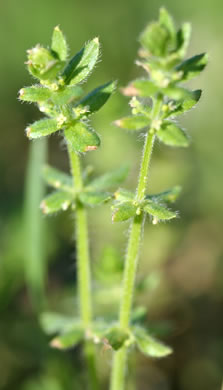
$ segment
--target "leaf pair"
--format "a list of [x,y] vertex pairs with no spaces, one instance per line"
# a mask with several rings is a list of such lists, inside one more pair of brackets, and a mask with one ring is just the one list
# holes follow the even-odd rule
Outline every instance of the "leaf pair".
[[[128,130],[135,131],[152,128],[155,132],[160,141],[169,146],[185,147],[189,145],[189,138],[183,129],[174,122],[166,119],[170,117],[172,118],[186,112],[195,106],[201,97],[201,91],[199,90],[189,92],[181,88],[175,88],[171,90],[166,88],[166,92],[169,98],[168,104],[163,104],[161,108],[161,113],[158,119],[153,120],[153,112],[148,110],[145,113],[145,107],[139,101],[136,103],[137,99],[135,96],[133,103],[129,102],[133,108],[132,111],[133,115],[122,118],[116,121],[115,124],[119,127]],[[129,95],[133,94],[138,97],[146,97],[152,81],[146,80],[135,80],[124,91],[125,94]],[[137,114],[135,114],[137,109]]]
[[128,171],[127,166],[124,166],[114,171],[101,176],[90,181],[85,185],[82,191],[75,191],[75,184],[70,176],[56,169],[49,166],[45,166],[43,172],[43,176],[48,185],[50,185],[57,190],[49,195],[42,201],[41,206],[42,209],[45,214],[51,214],[62,210],[66,210],[72,204],[74,208],[76,200],[87,206],[95,206],[103,203],[111,199],[112,195],[107,189],[120,185],[126,178]]
[[155,223],[161,220],[168,220],[176,217],[177,213],[170,210],[162,205],[165,203],[170,203],[175,201],[180,191],[179,187],[175,187],[172,189],[159,194],[153,195],[147,195],[143,201],[139,203],[134,199],[134,194],[128,191],[121,189],[115,193],[115,198],[117,203],[113,207],[113,222],[118,222],[125,221],[140,214],[144,212],[150,215]]
[[80,91],[77,87],[68,87],[63,91],[53,92],[46,88],[40,87],[33,87],[22,89],[20,92],[20,96],[22,100],[27,100],[31,99],[39,102],[45,98],[52,102],[51,106],[46,103],[42,105],[42,109],[50,116],[55,116],[52,118],[40,120],[27,127],[26,132],[30,139],[39,138],[43,136],[47,136],[63,129],[66,140],[75,152],[84,152],[97,149],[100,144],[100,139],[98,135],[84,120],[87,116],[94,113],[102,107],[106,102],[115,88],[115,82],[110,82],[97,88],[75,105],[74,109],[67,107],[64,110],[51,108],[56,99],[57,103],[64,103],[66,99],[71,100],[77,97]]
[[145,355],[149,357],[156,358],[161,358],[169,355],[172,353],[172,349],[168,346],[159,341],[149,334],[146,330],[141,327],[137,326],[133,326],[127,331],[121,328],[114,326],[107,330],[104,336],[109,344],[114,350],[118,350],[121,348],[130,346],[135,344],[141,352]]
[[82,324],[79,321],[69,317],[55,313],[48,312],[41,315],[40,320],[41,325],[46,333],[50,335],[57,333],[58,334],[51,342],[51,346],[60,349],[67,349],[72,348],[87,338],[95,342],[104,344],[115,350],[118,350],[125,346],[136,344],[140,351],[147,356],[155,358],[159,358],[167,356],[172,353],[172,349],[154,338],[146,332],[146,330],[137,326],[133,326],[127,331],[117,326],[109,326],[102,322],[98,321],[93,324],[90,332],[83,328]]
[[170,99],[181,102],[185,100],[186,101],[190,100],[194,101],[194,106],[198,102],[199,98],[198,97],[198,91],[190,91],[184,88],[176,86],[160,87],[156,86],[154,82],[150,80],[144,79],[137,79],[133,81],[125,88],[123,90],[124,95],[129,96],[135,96],[145,98],[150,97],[156,93],[160,93],[162,95],[166,95]]

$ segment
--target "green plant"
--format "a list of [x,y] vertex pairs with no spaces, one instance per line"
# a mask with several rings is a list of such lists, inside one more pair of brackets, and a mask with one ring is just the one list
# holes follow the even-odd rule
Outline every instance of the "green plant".
[[202,95],[200,90],[193,91],[183,88],[181,83],[191,79],[199,74],[205,67],[207,63],[207,54],[197,55],[189,59],[184,60],[190,38],[191,29],[190,24],[186,23],[177,31],[171,17],[163,7],[160,11],[159,21],[148,25],[140,36],[141,47],[139,53],[141,59],[136,62],[147,72],[147,77],[132,81],[123,91],[124,95],[132,97],[130,103],[132,110],[132,115],[116,121],[118,127],[132,131],[144,131],[145,140],[137,188],[135,194],[121,189],[116,194],[116,201],[113,207],[113,221],[123,221],[132,219],[125,262],[122,296],[120,308],[118,331],[124,336],[118,346],[119,350],[115,353],[111,380],[111,390],[123,390],[125,386],[125,376],[127,353],[130,344],[136,343],[141,352],[152,357],[162,357],[171,354],[171,349],[153,338],[143,329],[135,326],[131,321],[131,314],[140,243],[142,239],[144,222],[148,215],[154,224],[177,217],[177,213],[169,209],[165,206],[175,201],[179,193],[179,187],[154,195],[146,195],[147,184],[150,161],[154,142],[158,140],[169,146],[184,147],[188,146],[189,139],[185,131],[175,122],[176,118],[196,105]]
[[[96,389],[98,387],[95,367],[93,345],[89,340],[93,339],[92,328],[93,313],[91,298],[91,278],[88,239],[87,216],[86,207],[100,205],[109,200],[113,194],[107,191],[109,187],[118,186],[127,175],[127,167],[122,167],[115,171],[94,179],[90,179],[87,170],[83,172],[81,168],[80,154],[97,149],[100,144],[100,137],[90,126],[89,117],[100,109],[106,102],[116,87],[114,82],[107,83],[95,89],[86,96],[82,97],[82,89],[80,85],[90,74],[98,60],[100,50],[98,37],[90,41],[70,60],[66,61],[68,49],[65,37],[57,26],[54,30],[50,50],[39,45],[28,51],[28,59],[27,64],[29,72],[38,80],[40,84],[20,89],[19,98],[23,101],[36,102],[41,112],[46,114],[48,118],[42,119],[27,127],[26,132],[29,139],[37,139],[60,131],[66,143],[70,162],[71,176],[52,167],[46,165],[42,174],[49,185],[56,189],[41,202],[42,213],[51,214],[70,208],[71,212],[75,212],[75,232],[77,252],[77,281],[80,306],[80,319],[70,319],[71,328],[66,334],[63,322],[59,321],[60,325],[61,337],[53,340],[52,345],[61,348],[71,346],[85,338],[85,353],[90,375],[90,388]],[[48,324],[49,315],[45,314],[43,322]],[[56,316],[53,317],[54,328],[58,321]]]
[[[138,319],[144,317],[144,312],[139,308],[132,312],[133,301],[140,243],[142,239],[144,222],[148,215],[154,224],[177,217],[177,213],[168,208],[168,204],[173,203],[179,195],[180,190],[178,186],[164,192],[152,195],[147,195],[147,179],[154,141],[157,139],[167,145],[185,147],[190,143],[187,134],[175,121],[176,117],[192,108],[200,100],[201,90],[192,91],[184,88],[181,84],[199,74],[206,66],[207,56],[203,54],[184,60],[190,37],[190,24],[184,24],[177,32],[170,16],[165,9],[161,9],[159,21],[148,25],[140,37],[141,48],[139,52],[140,58],[137,62],[147,73],[147,78],[134,80],[123,91],[125,96],[131,96],[132,115],[116,121],[116,125],[127,130],[144,132],[145,140],[137,188],[135,193],[124,189],[119,189],[114,193],[109,190],[117,188],[125,178],[128,170],[126,166],[97,178],[91,178],[88,169],[82,170],[80,155],[98,148],[100,144],[100,138],[90,125],[89,118],[105,104],[115,88],[115,82],[107,83],[95,89],[83,98],[82,83],[90,74],[98,60],[99,52],[99,42],[97,38],[88,42],[71,60],[67,61],[67,46],[65,38],[57,26],[54,30],[50,50],[39,45],[28,51],[28,71],[39,81],[38,85],[20,89],[20,100],[34,102],[47,117],[38,121],[27,127],[26,132],[29,139],[37,139],[60,131],[67,146],[70,163],[70,175],[48,165],[44,166],[43,175],[46,181],[54,190],[41,203],[42,212],[49,215],[69,208],[75,215],[75,233],[77,253],[77,288],[79,300],[80,314],[78,318],[51,312],[42,313],[40,321],[47,334],[54,336],[51,341],[52,346],[61,349],[70,348],[83,341],[89,377],[88,388],[97,390],[99,386],[95,364],[95,343],[101,343],[115,351],[111,379],[111,390],[123,390],[125,386],[125,373],[128,348],[135,345],[146,355],[159,358],[170,354],[173,350],[156,339],[138,324]],[[119,322],[112,323],[105,318],[97,319],[93,316],[91,273],[88,239],[87,208],[114,200],[112,222],[132,220],[125,262]],[[116,253],[108,249],[101,264],[104,269],[96,268],[95,277],[101,279],[102,283],[111,285],[111,278],[105,278],[106,269],[111,269],[118,282],[122,268],[118,263]]]

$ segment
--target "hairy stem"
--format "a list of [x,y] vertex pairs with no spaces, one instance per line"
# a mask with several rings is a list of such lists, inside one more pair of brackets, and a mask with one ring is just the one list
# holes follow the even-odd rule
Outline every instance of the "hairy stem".
[[[87,215],[86,210],[81,203],[77,202],[75,212],[75,233],[77,253],[77,281],[81,319],[86,330],[90,330],[91,326],[92,318],[91,285],[90,261],[89,254],[88,236]],[[85,359],[88,367],[89,385],[89,390],[98,390],[98,383],[96,371],[94,346],[91,342],[86,342],[84,348]],[[75,190],[81,190],[83,186],[80,161],[79,156],[68,146],[68,150],[70,161],[71,171],[75,185]]]
[[[120,308],[119,323],[120,327],[124,329],[128,329],[131,315],[131,311],[134,291],[135,280],[137,268],[140,244],[141,240],[144,222],[144,217],[143,213],[134,217],[131,228],[129,238],[125,263],[124,277],[123,284],[121,304]],[[145,195],[148,179],[149,165],[151,157],[155,135],[154,134],[154,130],[151,128],[147,134],[145,140],[141,164],[138,185],[136,192],[136,201],[142,201]],[[124,390],[125,386],[125,375],[127,355],[127,348],[123,347],[122,349],[115,353],[111,378],[111,383],[110,390]],[[158,96],[153,109],[153,117],[154,121],[158,117],[162,100],[160,96]]]

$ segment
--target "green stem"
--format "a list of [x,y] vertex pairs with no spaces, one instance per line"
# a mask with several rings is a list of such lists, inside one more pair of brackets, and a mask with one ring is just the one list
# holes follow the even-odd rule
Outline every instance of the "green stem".
[[[125,265],[123,285],[119,319],[119,324],[121,328],[128,329],[130,320],[136,274],[138,262],[139,249],[140,245],[144,222],[144,216],[143,213],[134,217],[131,228],[128,244]],[[141,165],[140,170],[138,185],[136,193],[136,200],[140,202],[144,199],[148,179],[149,165],[151,157],[155,135],[154,129],[151,128],[147,134],[145,140]],[[125,386],[125,374],[127,355],[127,348],[123,347],[122,349],[115,353],[114,357],[112,374],[111,377],[111,383],[110,390],[124,390]],[[158,96],[153,108],[153,120],[157,118],[159,114],[162,101],[161,96]]]
[[[81,203],[77,202],[75,213],[75,233],[77,253],[77,279],[78,293],[80,305],[80,314],[82,322],[86,330],[90,330],[91,326],[92,318],[91,286],[90,262],[89,253],[88,237],[87,214],[85,208]],[[85,359],[88,367],[89,385],[89,390],[98,390],[98,384],[95,361],[95,349],[93,344],[89,342],[86,342],[84,348]],[[79,156],[68,146],[68,150],[70,161],[71,171],[75,185],[75,190],[80,191],[82,190],[83,186],[80,161]]]
[[45,189],[45,185],[42,179],[41,170],[43,165],[46,161],[47,149],[47,139],[43,139],[32,143],[29,148],[29,154],[28,167],[26,175],[25,188],[24,219],[25,230],[24,261],[26,281],[33,307],[37,311],[42,309],[44,304],[45,298],[46,259],[45,252],[46,249],[44,237],[46,233],[45,230],[44,221],[40,209],[40,204],[44,195]]

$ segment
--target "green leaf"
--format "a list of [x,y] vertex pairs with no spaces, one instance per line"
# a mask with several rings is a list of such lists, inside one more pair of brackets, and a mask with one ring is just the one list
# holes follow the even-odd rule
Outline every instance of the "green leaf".
[[26,128],[26,133],[29,139],[30,138],[31,139],[40,138],[40,137],[49,135],[59,130],[57,122],[55,119],[42,119],[34,123]]
[[57,54],[58,58],[62,61],[66,61],[67,55],[68,50],[66,40],[62,32],[59,27],[60,26],[56,26],[54,29],[52,39],[51,50]]
[[202,92],[201,90],[194,90],[196,91],[192,91],[191,96],[185,99],[183,102],[176,106],[176,108],[168,113],[168,116],[177,116],[185,112],[186,112],[195,106],[199,100],[201,96]]
[[118,222],[125,221],[135,216],[137,211],[137,206],[135,205],[131,202],[124,202],[116,205],[114,205],[113,210],[112,221],[114,222]]
[[73,85],[71,86],[67,86],[60,90],[53,92],[51,98],[52,102],[57,105],[64,105],[70,103],[74,100],[78,98],[82,95],[83,91],[81,87],[79,86]]
[[208,57],[206,53],[201,53],[203,54],[198,55],[186,60],[176,67],[177,71],[179,71],[183,72],[183,77],[180,79],[183,81],[187,81],[200,74],[201,72],[206,66],[208,62]]
[[70,330],[58,336],[51,341],[50,345],[55,348],[63,350],[63,349],[67,349],[75,347],[78,344],[84,339],[84,330],[82,326],[81,325],[77,325]]
[[194,94],[190,91],[184,88],[175,86],[170,86],[166,88],[163,88],[163,93],[168,96],[168,97],[177,101],[178,100],[188,99],[192,97],[193,95]]
[[97,191],[105,190],[109,188],[115,187],[122,183],[126,178],[129,170],[127,165],[124,165],[119,168],[111,172],[109,172],[92,180],[88,185],[87,188],[90,191],[94,190]]
[[158,91],[159,89],[152,81],[144,79],[139,79],[135,80],[122,90],[124,95],[129,96],[133,96],[148,97],[152,95]]
[[157,358],[161,358],[169,355],[173,352],[171,348],[162,343],[146,333],[147,332],[143,329],[135,326],[133,332],[135,337],[136,343],[140,351],[144,354],[150,357]]
[[115,192],[114,197],[115,195],[115,200],[118,202],[124,202],[133,201],[135,196],[136,195],[132,192],[124,189],[119,189],[119,190]]
[[24,101],[37,102],[41,102],[47,100],[51,97],[52,93],[53,92],[49,89],[44,87],[38,86],[34,86],[30,87],[22,88],[19,92],[19,99]]
[[191,34],[191,27],[190,23],[185,23],[181,26],[183,27],[178,31],[177,36],[177,45],[176,52],[179,57],[179,58],[183,59],[185,56],[189,45]]
[[81,202],[85,205],[90,206],[98,205],[103,203],[106,202],[111,199],[111,195],[109,193],[103,192],[83,192],[79,194],[79,198]]
[[45,333],[49,334],[49,335],[60,332],[63,332],[74,326],[74,319],[73,317],[69,317],[58,313],[50,312],[45,312],[40,315],[40,324]]
[[174,123],[165,121],[157,133],[156,133],[159,139],[165,144],[171,146],[183,147],[187,147],[189,144],[189,140],[185,132],[179,127]]
[[75,84],[79,83],[85,79],[90,74],[94,67],[98,59],[99,53],[99,42],[98,38],[95,38],[88,43],[73,57],[65,68],[62,76],[64,80],[65,84]]
[[72,193],[60,190],[54,192],[49,195],[42,201],[41,206],[40,206],[44,214],[50,214],[63,210],[63,211],[67,210],[70,205],[71,204],[74,197]]
[[168,32],[170,37],[171,37],[172,42],[174,45],[176,38],[176,32],[173,20],[171,16],[168,12],[163,6],[160,10],[159,23],[162,27],[165,27]]
[[172,203],[176,201],[181,191],[181,187],[179,186],[175,186],[169,190],[162,192],[158,194],[147,195],[146,198],[146,199],[150,199],[153,201]]
[[170,37],[169,33],[166,28],[163,27],[158,23],[155,22],[148,25],[141,35],[139,40],[143,47],[149,51],[152,55],[159,57],[164,57],[166,54],[169,41]]
[[112,327],[105,333],[105,337],[111,347],[115,350],[117,350],[124,346],[124,345],[129,338],[130,338],[128,333],[124,330],[118,327]]
[[144,205],[144,211],[156,218],[156,220],[168,220],[176,217],[177,216],[176,212],[169,210],[165,207],[156,202],[151,200],[147,200]]
[[115,125],[121,128],[129,130],[140,130],[150,125],[151,121],[147,116],[143,115],[134,115],[136,116],[131,116],[125,117],[119,120],[115,121]]
[[87,126],[87,124],[82,122],[78,122],[70,127],[64,131],[65,137],[67,141],[75,152],[85,152],[93,150],[95,150],[99,147],[100,143],[100,139],[96,132],[92,129]]
[[77,107],[81,106],[82,108],[87,107],[87,110],[86,115],[88,115],[92,114],[100,109],[107,101],[111,95],[114,91],[116,86],[116,82],[109,82],[97,88],[92,91],[78,103]]
[[48,165],[45,165],[43,169],[43,177],[47,183],[49,185],[57,189],[61,189],[67,191],[72,191],[73,189],[73,181],[71,176]]

